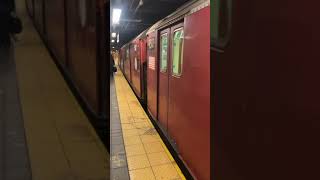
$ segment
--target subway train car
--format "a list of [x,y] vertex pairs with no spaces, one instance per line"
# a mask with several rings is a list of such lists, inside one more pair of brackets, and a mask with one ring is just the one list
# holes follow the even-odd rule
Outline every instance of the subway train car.
[[92,1],[74,0],[26,0],[28,12],[44,42],[53,56],[58,66],[62,71],[78,98],[88,114],[93,119],[97,119],[96,123],[106,125],[107,98],[108,90],[105,86],[107,70],[105,49],[107,40],[104,32],[106,19],[105,14],[107,6],[105,0]]
[[320,179],[319,169],[320,155],[319,137],[320,127],[320,88],[319,81],[320,73],[319,69],[320,65],[320,45],[319,1],[312,0],[303,2],[295,0],[259,1],[243,0],[239,1],[225,0],[213,0],[211,12],[212,25],[211,40],[211,56],[213,77],[213,140],[214,178],[226,180],[315,179]]
[[121,50],[120,54],[122,55],[120,59],[121,64],[127,64],[127,67],[131,67],[129,68],[124,68],[124,69],[120,66],[121,69],[126,73],[125,76],[132,86],[134,91],[139,98],[144,102],[145,102],[146,98],[146,83],[146,79],[147,57],[146,53],[147,47],[147,30],[145,30],[134,39],[122,47]]
[[[149,113],[157,123],[162,131],[166,134],[177,149],[179,155],[186,166],[195,179],[206,180],[210,180],[210,68],[210,2],[207,0],[199,0],[195,1],[190,1],[165,18],[161,20],[124,46],[121,50],[122,57],[121,60],[125,65],[123,71],[132,88],[138,97],[146,102]],[[146,95],[142,97],[143,90]]]

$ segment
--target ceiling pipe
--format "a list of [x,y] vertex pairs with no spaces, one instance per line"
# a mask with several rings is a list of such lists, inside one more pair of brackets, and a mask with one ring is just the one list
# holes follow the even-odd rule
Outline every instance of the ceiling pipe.
[[139,8],[143,5],[143,0],[140,0],[138,5],[135,10],[134,13],[135,14]]
[[[143,0],[140,0],[137,7],[136,8],[133,15],[134,17],[137,11],[143,4]],[[125,29],[123,30],[126,30],[130,22],[129,21],[126,25]],[[131,7],[130,8],[131,10]]]

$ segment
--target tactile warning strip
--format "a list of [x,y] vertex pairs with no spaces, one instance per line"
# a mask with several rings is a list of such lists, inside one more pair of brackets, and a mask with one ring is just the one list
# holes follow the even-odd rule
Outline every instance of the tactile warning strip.
[[135,179],[139,180],[150,179],[186,179],[165,145],[147,115],[144,111],[121,71],[117,71],[114,76],[120,116],[121,126],[123,135],[130,179],[134,180]]

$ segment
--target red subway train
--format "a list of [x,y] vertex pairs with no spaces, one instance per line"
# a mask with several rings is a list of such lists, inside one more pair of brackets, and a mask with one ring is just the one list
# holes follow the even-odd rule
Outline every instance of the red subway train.
[[158,22],[121,48],[120,55],[121,56],[119,66],[137,96],[145,103],[150,114],[164,132],[175,145],[182,160],[195,179],[210,180],[210,0],[198,0],[188,2],[173,13]]
[[106,64],[105,44],[107,37],[105,36],[106,20],[105,13],[108,5],[105,0],[90,1],[76,0],[26,0],[26,6],[29,14],[36,28],[62,71],[70,81],[81,101],[85,108],[94,119],[105,121],[107,114],[106,104],[108,91],[105,84],[107,71]]
[[213,99],[212,109],[213,121],[213,157],[214,161],[213,168],[214,178],[226,180],[249,180],[320,179],[319,169],[320,155],[319,139],[320,135],[320,88],[319,81],[320,73],[319,69],[320,65],[320,37],[319,8],[320,2],[315,0],[303,1],[293,0],[261,1],[243,0],[239,1],[231,0],[213,0],[211,12],[212,29],[211,36],[211,51]]

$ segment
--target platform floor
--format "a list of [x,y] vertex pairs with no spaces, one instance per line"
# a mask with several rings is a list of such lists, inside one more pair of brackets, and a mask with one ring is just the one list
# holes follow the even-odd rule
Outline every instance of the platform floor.
[[[117,102],[120,116],[121,132],[121,136],[123,139],[125,152],[125,156],[128,168],[129,174],[131,180],[158,179],[186,179],[165,145],[142,107],[121,71],[119,71],[114,74]],[[121,140],[111,140],[111,150],[113,145],[114,144],[118,144],[114,141],[122,141]],[[120,159],[113,156],[111,164]],[[112,131],[113,126],[111,126],[111,133]]]
[[104,180],[109,179],[109,155],[72,93],[69,89],[61,74],[57,68],[35,29],[25,9],[25,0],[21,1],[16,1],[17,13],[23,22],[23,32],[18,35],[18,42],[16,42],[14,51],[19,93],[25,131],[28,156],[33,180]]

